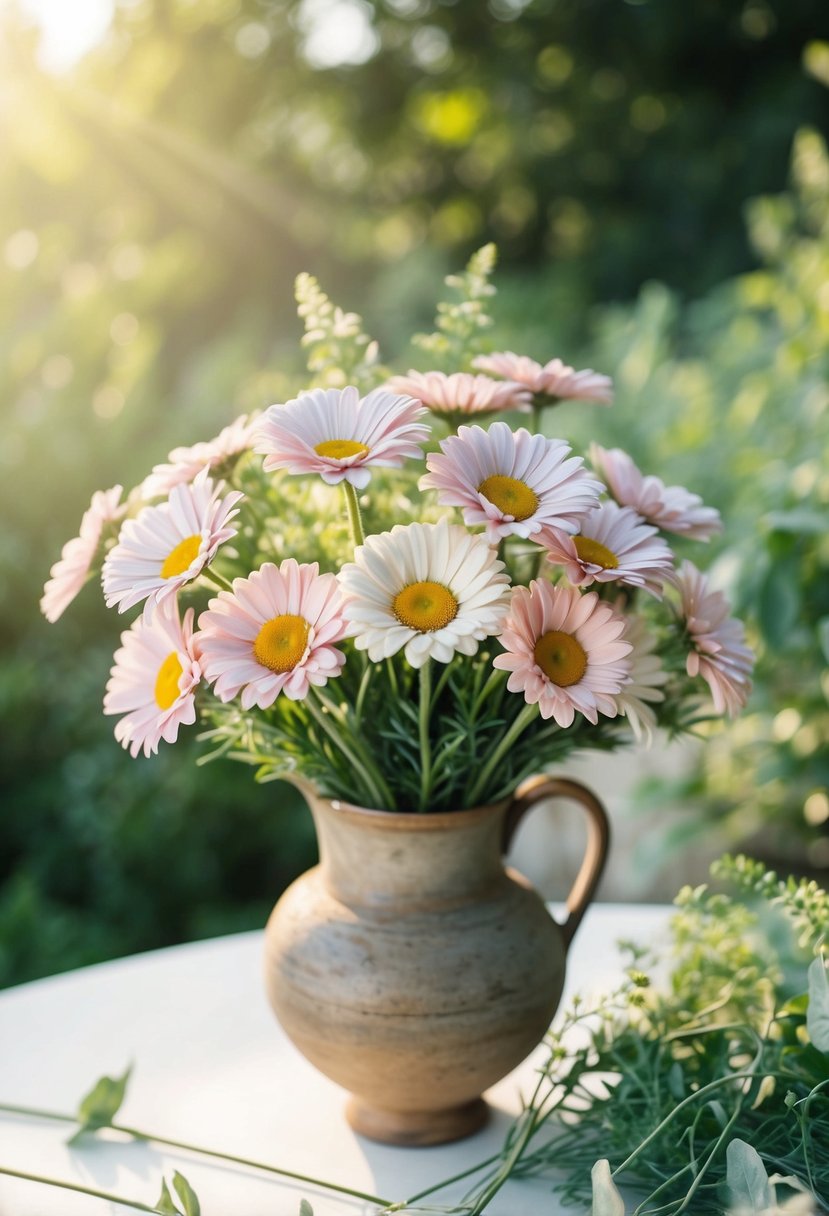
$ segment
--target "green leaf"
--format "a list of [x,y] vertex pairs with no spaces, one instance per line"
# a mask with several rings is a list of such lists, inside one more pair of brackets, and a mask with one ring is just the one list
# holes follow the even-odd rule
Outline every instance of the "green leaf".
[[773,1195],[765,1167],[757,1151],[743,1140],[735,1139],[728,1144],[726,1155],[726,1185],[728,1189],[730,1205],[736,1208],[758,1213],[762,1213],[772,1206]]
[[162,1213],[166,1216],[181,1216],[181,1213],[174,1203],[171,1196],[165,1180],[162,1178],[162,1187],[160,1197],[156,1203],[155,1207],[157,1212]]
[[312,1205],[304,1198],[300,1200],[299,1212],[299,1216],[314,1216]]
[[774,564],[760,586],[757,604],[758,620],[764,636],[771,647],[776,650],[785,650],[800,609],[800,595],[796,566],[789,562]]
[[595,1163],[591,1170],[592,1190],[592,1201],[591,1216],[625,1216],[625,1209],[623,1200],[611,1177],[610,1167],[607,1159],[601,1159]]
[[829,1052],[829,979],[822,957],[816,957],[808,968],[808,980],[809,1002],[806,1015],[807,1030],[813,1045],[822,1052]]
[[123,1103],[132,1069],[131,1064],[122,1076],[114,1078],[107,1076],[102,1076],[82,1099],[78,1107],[76,1116],[80,1126],[67,1143],[71,1144],[86,1132],[94,1131],[100,1128],[111,1126],[115,1116]]
[[199,1201],[194,1191],[184,1176],[176,1170],[173,1175],[173,1186],[183,1206],[183,1216],[201,1216],[201,1211]]

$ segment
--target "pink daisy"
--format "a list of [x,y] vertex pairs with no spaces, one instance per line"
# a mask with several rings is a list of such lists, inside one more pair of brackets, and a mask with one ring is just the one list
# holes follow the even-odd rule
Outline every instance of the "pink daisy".
[[161,739],[169,743],[175,742],[180,725],[192,725],[196,719],[194,691],[202,675],[197,653],[197,638],[193,634],[193,610],[189,609],[180,623],[175,599],[168,599],[149,621],[140,616],[121,637],[122,647],[116,651],[104,701],[104,714],[125,714],[115,726],[115,737],[135,758],[142,748],[145,756],[156,753]]
[[705,541],[722,529],[720,515],[716,509],[704,506],[700,497],[679,486],[667,486],[657,477],[643,475],[628,454],[620,449],[607,450],[593,443],[589,450],[590,461],[606,482],[613,496],[620,505],[632,507],[650,523],[662,530]]
[[553,718],[564,729],[573,723],[576,710],[596,725],[599,712],[611,718],[619,713],[616,698],[629,678],[631,643],[622,640],[626,620],[610,605],[599,600],[597,593],[582,594],[573,588],[555,587],[545,582],[533,581],[528,588],[519,586],[513,589],[509,614],[499,640],[507,652],[494,658],[494,667],[511,672],[506,687],[513,692],[523,692],[528,704],[538,704],[542,718]]
[[498,382],[486,376],[459,372],[450,374],[437,371],[422,373],[410,369],[409,374],[392,377],[386,386],[393,391],[407,393],[421,401],[432,413],[449,417],[530,409],[531,393],[519,384]]
[[657,598],[661,598],[663,583],[672,573],[673,557],[667,543],[630,508],[621,508],[612,502],[605,502],[584,518],[579,535],[571,537],[559,529],[544,529],[535,539],[546,549],[550,562],[564,566],[567,577],[574,586],[590,585],[594,582],[618,581],[623,584],[644,589]]
[[657,639],[655,634],[648,630],[646,619],[637,615],[625,616],[625,628],[622,638],[632,645],[630,678],[616,697],[617,707],[627,718],[637,741],[650,745],[657,725],[656,715],[651,705],[666,700],[662,688],[667,682],[669,677],[655,651]]
[[141,498],[166,497],[175,485],[192,481],[205,468],[211,469],[252,448],[259,416],[258,413],[250,415],[242,415],[220,432],[214,439],[187,447],[177,447],[168,454],[168,462],[156,465],[140,487]]
[[587,475],[581,457],[569,457],[571,448],[563,441],[532,434],[523,427],[514,433],[505,422],[494,422],[487,431],[478,426],[460,426],[457,436],[450,436],[441,442],[442,453],[427,455],[428,472],[419,481],[420,489],[436,488],[440,504],[461,507],[467,526],[485,525],[489,542],[496,543],[507,534],[528,538],[546,527],[557,527],[571,533],[578,530],[581,517],[596,506],[602,485]]
[[116,522],[127,512],[126,504],[118,505],[123,487],[119,485],[107,490],[94,493],[89,507],[82,517],[79,536],[72,538],[63,546],[61,557],[52,567],[40,601],[41,612],[51,624],[58,620],[70,603],[74,600],[88,578],[105,525]]
[[333,644],[347,636],[337,578],[332,574],[319,574],[318,563],[300,564],[290,557],[277,566],[269,562],[246,578],[235,578],[232,592],[222,591],[201,615],[199,640],[205,677],[221,700],[227,702],[242,692],[241,703],[246,710],[257,704],[262,710],[270,707],[282,691],[292,701],[307,697],[310,685],[323,686],[329,678],[339,675],[346,658]]
[[405,459],[422,457],[421,445],[429,436],[429,427],[415,421],[425,413],[423,406],[411,397],[376,388],[361,400],[355,386],[342,389],[314,389],[283,405],[271,405],[258,426],[256,451],[265,455],[264,470],[284,469],[293,474],[319,474],[326,483],[334,485],[346,480],[357,489],[363,489],[370,482],[372,467],[401,467]]
[[144,508],[135,519],[127,521],[122,527],[118,542],[108,555],[103,566],[103,588],[108,608],[117,605],[121,613],[145,598],[148,611],[197,576],[212,560],[221,544],[236,534],[236,528],[227,526],[230,519],[238,513],[235,505],[245,496],[235,491],[221,497],[221,486],[215,486],[204,470],[192,484],[174,486],[167,502]]
[[733,717],[744,707],[751,689],[751,677],[754,661],[753,651],[746,645],[743,623],[730,616],[730,606],[723,593],[709,589],[707,578],[690,561],[685,561],[673,580],[681,599],[680,609],[692,648],[687,656],[686,671],[692,677],[701,676],[709,686],[716,711]]
[[508,351],[487,356],[479,356],[473,362],[474,367],[523,385],[534,394],[547,396],[558,400],[579,399],[610,405],[613,400],[612,380],[607,376],[588,369],[577,371],[556,358],[543,365],[528,357]]

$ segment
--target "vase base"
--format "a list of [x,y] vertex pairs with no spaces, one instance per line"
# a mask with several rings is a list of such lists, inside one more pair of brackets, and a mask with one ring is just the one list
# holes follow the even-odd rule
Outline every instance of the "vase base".
[[454,1107],[436,1110],[398,1112],[370,1106],[353,1095],[346,1104],[346,1115],[349,1125],[359,1134],[377,1142],[406,1147],[428,1147],[466,1138],[481,1129],[488,1120],[489,1108],[482,1098]]

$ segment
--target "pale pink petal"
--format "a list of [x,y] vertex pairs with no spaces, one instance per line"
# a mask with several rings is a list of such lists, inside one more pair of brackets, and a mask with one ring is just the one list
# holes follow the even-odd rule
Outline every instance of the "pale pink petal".
[[[301,564],[289,558],[277,566],[269,562],[246,578],[234,579],[232,592],[221,591],[199,618],[199,640],[205,677],[221,700],[228,701],[240,695],[243,708],[268,708],[282,692],[292,701],[306,697],[310,684],[321,685],[340,672],[346,657],[333,645],[348,635],[337,580],[333,574],[320,574],[317,563]],[[308,631],[306,649],[288,670],[275,671],[257,659],[254,647],[261,630],[268,622],[285,615],[303,618]]]
[[[629,680],[631,643],[615,641],[626,624],[614,608],[600,601],[595,593],[583,594],[574,589],[534,580],[529,587],[518,586],[513,589],[509,612],[500,639],[505,652],[492,660],[495,668],[511,671],[506,687],[512,692],[523,692],[528,704],[538,704],[542,718],[552,717],[564,728],[571,725],[577,711],[596,724],[599,712],[614,718],[618,711],[614,698]],[[586,663],[584,673],[573,683],[558,685],[542,668],[534,656],[539,639],[552,632],[570,635],[582,650]]]

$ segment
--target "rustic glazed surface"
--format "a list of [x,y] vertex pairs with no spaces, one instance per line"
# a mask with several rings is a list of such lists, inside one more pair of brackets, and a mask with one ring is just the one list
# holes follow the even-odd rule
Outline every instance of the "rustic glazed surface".
[[[353,1127],[374,1139],[407,1144],[438,1143],[476,1131],[487,1115],[481,1092],[512,1070],[542,1038],[558,1005],[564,978],[567,933],[551,919],[541,899],[521,876],[504,868],[501,851],[508,811],[514,819],[556,783],[541,782],[515,802],[451,813],[414,815],[365,810],[308,795],[320,842],[320,864],[292,885],[277,904],[267,926],[265,970],[268,995],[286,1034],[315,1066],[354,1095],[347,1111]],[[600,857],[594,859],[590,889],[573,915],[579,918],[597,880],[606,847],[606,833]]]

